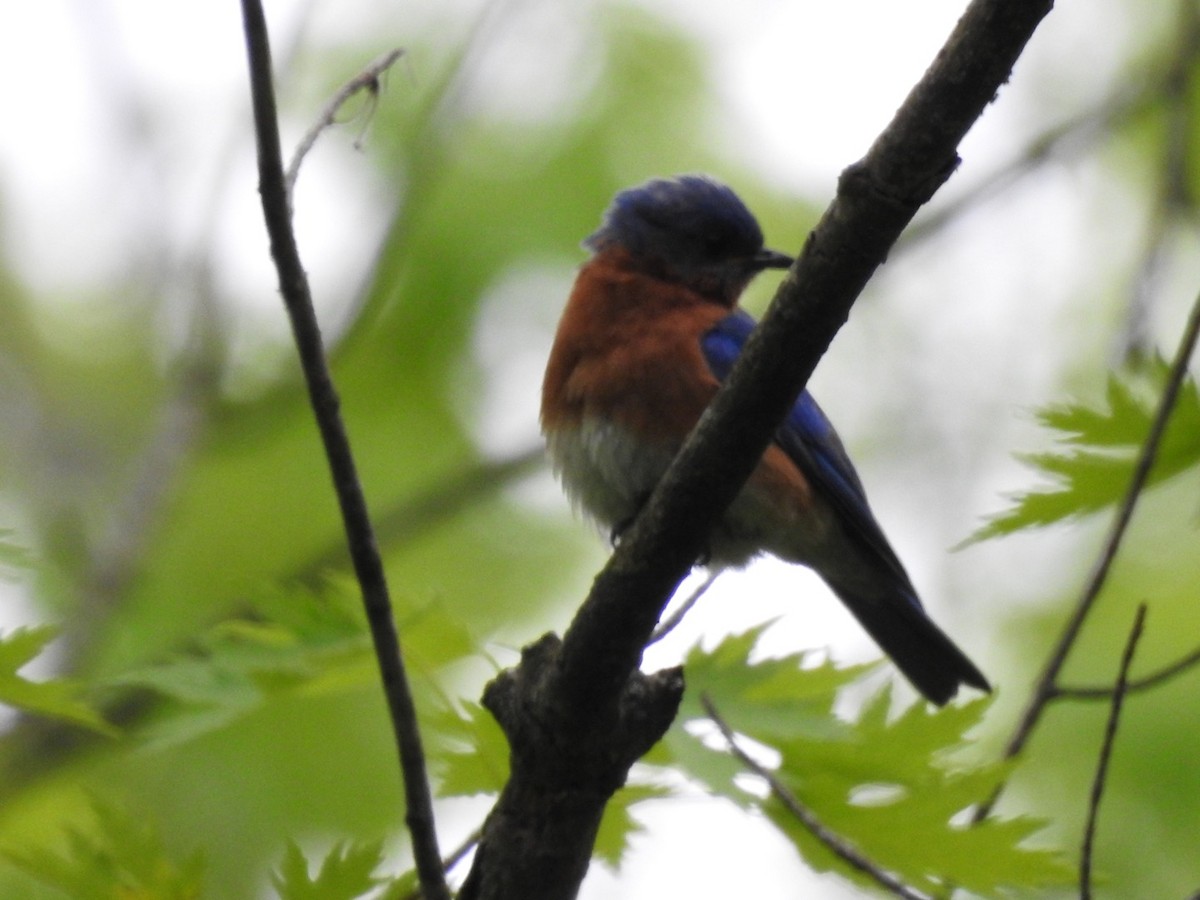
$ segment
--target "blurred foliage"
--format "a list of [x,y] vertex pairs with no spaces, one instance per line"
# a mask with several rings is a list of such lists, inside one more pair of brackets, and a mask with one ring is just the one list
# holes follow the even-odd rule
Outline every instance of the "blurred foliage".
[[3,856],[46,886],[57,888],[63,895],[84,900],[119,900],[124,897],[145,900],[199,900],[205,863],[201,854],[193,853],[180,863],[172,857],[156,827],[127,809],[97,800],[92,805],[93,826],[87,829],[72,827],[67,831],[65,848],[57,850],[40,847],[4,849]]
[[[204,230],[176,260],[151,225],[81,296],[41,289],[5,256],[0,287],[0,579],[21,589],[0,644],[0,699],[16,710],[0,743],[0,897],[399,897],[408,888],[395,753],[355,592],[345,568],[337,510],[300,381],[286,346],[240,334],[221,280],[204,273],[219,237]],[[709,170],[737,185],[770,234],[802,235],[827,197],[795,197],[730,156],[719,107],[727,91],[694,36],[636,6],[579,5],[578,77],[535,114],[490,104],[484,60],[521,4],[500,3],[469,23],[463,14],[338,41],[311,35],[281,74],[285,114],[301,124],[386,41],[405,45],[412,78],[393,72],[359,158],[391,223],[358,290],[330,314],[335,378],[382,545],[441,804],[458,813],[444,829],[448,846],[475,830],[484,807],[460,807],[500,790],[508,763],[502,734],[474,698],[520,643],[566,622],[599,552],[585,530],[527,500],[537,423],[528,415],[528,444],[506,455],[481,449],[477,419],[494,377],[478,347],[491,337],[513,358],[547,335],[586,236],[614,191],[656,173]],[[1069,535],[1047,566],[1063,584],[1090,564],[1089,527],[1120,497],[1163,381],[1160,365],[1108,374],[1103,349],[1172,341],[1176,307],[1144,298],[1194,294],[1196,157],[1174,145],[1200,133],[1195,41],[1186,1],[1175,29],[1131,0],[1112,3],[1137,39],[1112,94],[1048,151],[1019,156],[1003,183],[1011,194],[1038,184],[1053,163],[1094,201],[1053,255],[1084,245],[1077,271],[1055,267],[1055,290],[1073,298],[1054,338],[1053,387],[1038,418],[1056,447],[1022,457],[1056,483],[1030,489],[977,536],[1014,535],[1015,555],[990,570],[987,622],[1000,697],[930,712],[868,689],[877,666],[838,666],[806,652],[760,659],[757,628],[687,655],[688,696],[678,724],[610,805],[595,851],[612,868],[657,839],[638,822],[639,804],[686,805],[699,787],[773,823],[808,867],[863,884],[770,799],[703,725],[703,691],[741,735],[774,753],[774,772],[826,822],[891,870],[932,891],[949,882],[980,896],[1067,896],[1069,874],[1046,846],[1077,846],[1106,705],[1058,703],[1020,761],[1001,766],[993,756],[1073,597],[1020,595],[1021,542]],[[1200,771],[1189,764],[1197,738],[1196,674],[1129,698],[1102,812],[1098,856],[1106,896],[1184,897],[1200,884],[1194,853]],[[1074,683],[1111,681],[1135,603],[1152,606],[1135,671],[1151,671],[1190,650],[1200,632],[1195,520],[1200,399],[1189,380],[1138,519],[1066,671]],[[991,209],[967,187],[962,211],[924,237],[948,258],[965,230],[947,225],[987,217]],[[937,322],[878,327],[879,294],[854,320],[910,352],[911,334]],[[961,813],[1011,775],[999,819],[966,829]],[[990,271],[1034,269],[1004,233],[987,239]],[[883,423],[930,421],[878,385]],[[480,335],[490,305],[503,302],[513,334]],[[1071,94],[1039,100],[1037,121],[1060,115]],[[1016,371],[1026,362],[1024,345],[997,347]],[[954,426],[985,451],[964,410]],[[694,869],[740,866],[739,859],[700,859]],[[344,223],[348,243],[375,240]],[[868,442],[904,448],[889,432]]]
[[114,734],[113,730],[93,707],[80,699],[80,686],[66,679],[57,679],[41,682],[33,682],[21,676],[20,671],[42,653],[48,643],[55,637],[56,629],[48,625],[34,628],[20,628],[7,635],[0,635],[0,702],[22,712],[59,719],[106,734]]

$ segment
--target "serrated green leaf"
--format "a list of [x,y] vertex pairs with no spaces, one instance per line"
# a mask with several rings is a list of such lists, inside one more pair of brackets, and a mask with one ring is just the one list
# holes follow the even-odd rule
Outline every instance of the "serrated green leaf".
[[140,900],[195,900],[202,895],[203,859],[197,852],[180,863],[168,855],[158,829],[141,816],[100,801],[93,801],[94,826],[88,829],[70,828],[66,831],[66,848],[35,847],[5,848],[0,852],[8,861],[34,878],[61,891],[75,900],[113,900],[117,898],[136,898]]
[[472,796],[482,794],[498,794],[506,782],[509,772],[509,749],[505,735],[490,713],[477,703],[463,702],[461,709],[443,707],[428,717],[429,730],[426,739],[437,751],[430,757],[430,765],[437,777],[437,791],[440,796]]
[[79,698],[80,688],[76,683],[67,679],[56,679],[34,683],[18,674],[22,668],[35,659],[56,636],[59,629],[52,626],[17,628],[0,638],[0,702],[28,713],[64,720],[101,733],[113,735],[117,732],[96,710]]
[[333,846],[323,859],[315,876],[309,875],[309,864],[303,852],[294,841],[288,840],[284,857],[278,869],[272,873],[271,879],[280,900],[355,900],[376,889],[385,880],[375,874],[383,859],[382,841],[346,842],[340,841]]
[[627,785],[617,791],[606,806],[593,848],[593,855],[614,870],[619,868],[629,847],[630,838],[643,831],[644,827],[632,814],[633,807],[648,800],[659,799],[671,794],[667,788],[649,784]]
[[694,647],[684,660],[688,689],[678,715],[679,722],[707,718],[700,704],[700,696],[707,695],[721,709],[728,710],[733,727],[781,737],[803,734],[826,736],[841,730],[842,725],[831,713],[840,689],[875,668],[876,664],[840,667],[818,653],[805,651],[746,665],[762,634],[773,623],[769,622],[740,634],[729,636],[710,652]]
[[[1036,416],[1043,425],[1060,433],[1059,441],[1072,449],[1018,456],[1028,466],[1051,477],[1051,485],[1013,495],[1013,507],[989,519],[965,544],[1092,514],[1120,502],[1128,487],[1137,455],[1149,432],[1169,370],[1160,359],[1151,368],[1143,384],[1110,375],[1104,409],[1078,404],[1057,405],[1040,410]],[[1200,393],[1193,378],[1184,380],[1147,484],[1156,485],[1200,463]]]
[[[754,642],[739,634],[707,654],[694,650],[692,660],[711,677],[720,675],[724,682],[705,686],[722,718],[738,732],[741,749],[770,760],[774,777],[831,829],[881,867],[919,889],[939,893],[950,883],[988,896],[1009,888],[1034,889],[1071,882],[1074,872],[1055,851],[1025,847],[1025,840],[1046,823],[1031,819],[993,820],[973,829],[959,824],[965,811],[987,798],[1011,770],[1011,764],[966,764],[961,761],[968,734],[977,728],[993,699],[983,698],[938,709],[920,702],[895,713],[890,689],[885,688],[867,699],[853,718],[837,718],[833,712],[838,692],[872,667],[801,669],[797,664],[803,655],[785,657],[790,676],[785,675],[778,660],[752,661]],[[819,871],[831,870],[864,884],[871,884],[823,845],[773,796],[766,797],[745,780],[746,770],[723,743],[700,726],[702,713],[692,704],[664,742],[664,757],[711,791],[745,808],[760,810],[785,833],[808,864]],[[789,711],[775,691],[761,691],[760,686],[789,680],[807,701]],[[779,718],[816,715],[819,709],[833,721],[825,727],[780,723]],[[810,674],[817,683],[802,686]],[[743,674],[735,673],[739,656]]]

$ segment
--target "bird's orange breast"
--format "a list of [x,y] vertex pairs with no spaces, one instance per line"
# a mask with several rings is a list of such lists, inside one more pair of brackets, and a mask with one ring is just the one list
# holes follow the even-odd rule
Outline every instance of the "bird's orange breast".
[[560,322],[543,384],[541,419],[545,430],[578,424],[586,417],[602,417],[646,439],[678,440],[691,429],[719,387],[701,352],[701,337],[729,311],[689,290],[624,267],[620,252],[599,255],[581,270]]

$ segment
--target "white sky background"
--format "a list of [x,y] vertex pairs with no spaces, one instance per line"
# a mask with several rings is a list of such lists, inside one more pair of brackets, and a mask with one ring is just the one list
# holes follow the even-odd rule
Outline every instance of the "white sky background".
[[[146,254],[180,255],[214,215],[219,232],[215,271],[253,340],[276,340],[287,332],[262,234],[250,147],[235,138],[248,116],[241,26],[237,2],[144,0],[0,0],[0,76],[9,128],[0,130],[1,251],[35,290],[58,296],[68,314],[95,316],[98,329],[128,312],[79,304],[86,288],[125,272],[130,235],[143,235],[147,218],[161,225],[161,243]],[[995,589],[982,581],[1010,553],[1012,579],[1027,579],[1034,597],[1046,596],[1045,572],[1028,541],[976,548],[946,560],[947,550],[1001,503],[997,495],[1029,480],[1006,456],[1036,441],[1025,411],[1044,400],[1060,373],[1051,349],[1070,299],[1053,284],[1086,250],[1063,236],[1082,231],[1088,174],[1052,172],[964,223],[951,255],[935,258],[923,249],[884,271],[895,308],[858,310],[818,372],[813,386],[857,459],[877,511],[937,617],[989,671],[1003,659],[987,647],[987,601]],[[940,47],[965,0],[812,0],[721,3],[711,0],[642,0],[648,6],[685,24],[711,49],[726,119],[740,124],[722,136],[728,156],[748,161],[781,186],[830,197],[837,172],[862,154]],[[772,829],[727,813],[716,801],[688,799],[651,805],[649,834],[618,880],[594,868],[582,898],[744,897],[751,882],[758,899],[857,897],[838,880],[807,875]],[[1114,2],[1061,3],[1036,37],[1014,80],[968,140],[951,192],[978,179],[1040,129],[1076,113],[1102,92],[1127,49],[1106,36],[1125,33]],[[839,660],[877,655],[858,629],[806,572],[768,564],[741,576],[726,576],[653,666],[699,637],[783,616],[772,637],[780,649],[828,643]],[[371,241],[344,241],[345,222],[382,233],[388,221],[344,134],[329,135],[302,175],[296,222],[317,298],[344,297],[361,279]],[[366,26],[380,35],[379,51],[405,43],[405,30],[435,18],[457,33],[476,4],[467,0],[267,0],[277,53],[307,9],[309,40],[358,42]],[[528,115],[530,104],[562,102],[552,68],[572,65],[570,41],[546,42],[544,31],[573,24],[561,5],[516,18],[482,100]],[[529,441],[536,432],[537,385],[550,333],[523,360],[485,359],[503,390],[484,398],[482,443],[497,449]],[[1004,259],[1028,258],[1031,266],[997,271],[993,247],[1008,242]],[[216,177],[232,148],[243,155],[227,183]],[[539,483],[530,502],[563,504],[557,492]],[[803,235],[768,235],[768,242],[794,252]],[[905,396],[912,407],[880,408],[880,384],[889,402]],[[393,75],[389,90],[410,90],[408,75]],[[493,303],[483,313],[500,327],[504,308]],[[912,444],[917,459],[881,445]],[[931,442],[905,428],[937,429]],[[146,105],[146,117],[113,115]],[[1086,53],[1087,70],[1071,61]]]

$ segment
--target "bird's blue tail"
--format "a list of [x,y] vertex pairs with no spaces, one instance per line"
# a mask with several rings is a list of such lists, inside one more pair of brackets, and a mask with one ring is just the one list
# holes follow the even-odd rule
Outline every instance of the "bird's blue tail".
[[965,684],[989,692],[991,686],[978,668],[926,614],[914,595],[894,586],[890,590],[866,589],[861,583],[839,584],[827,577],[830,586],[865,629],[919,692],[935,704],[942,705],[954,697],[961,685]]

